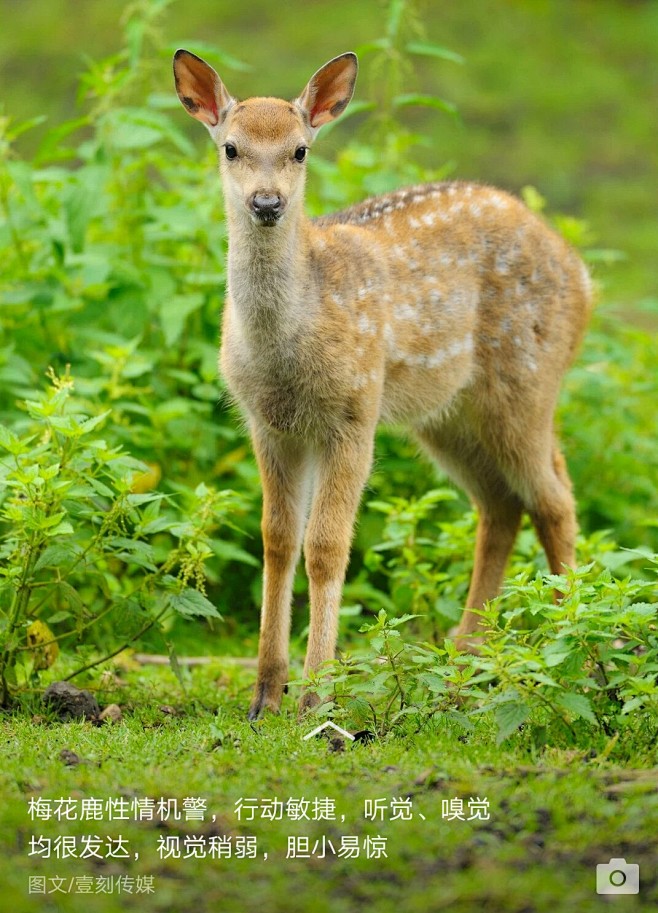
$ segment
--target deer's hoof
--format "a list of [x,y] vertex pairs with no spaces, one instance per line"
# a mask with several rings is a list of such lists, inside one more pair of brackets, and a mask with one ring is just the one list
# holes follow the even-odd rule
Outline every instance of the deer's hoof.
[[264,680],[257,683],[254,696],[248,712],[248,720],[253,721],[257,719],[262,715],[264,711],[269,711],[275,714],[279,713],[285,685],[281,683],[275,684]]
[[298,707],[298,716],[300,719],[315,709],[321,702],[320,698],[316,693],[309,691],[304,691],[301,696]]

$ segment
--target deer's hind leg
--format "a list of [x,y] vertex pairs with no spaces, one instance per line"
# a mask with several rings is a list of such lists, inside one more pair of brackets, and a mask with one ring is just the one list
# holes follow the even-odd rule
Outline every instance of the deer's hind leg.
[[566,567],[576,566],[575,549],[575,541],[578,528],[571,482],[565,463],[556,441],[553,437],[545,446],[532,470],[524,481],[525,493],[524,500],[539,539],[545,552],[550,570],[554,574],[563,574]]
[[[552,418],[544,412],[545,420],[540,423],[527,422],[525,430],[521,424],[518,429],[508,427],[506,435],[497,436],[495,429],[503,426],[491,420],[487,426],[485,445],[495,456],[496,462],[510,489],[515,493],[530,516],[552,573],[563,574],[566,567],[575,567],[575,542],[578,528],[571,482],[552,427]],[[529,413],[534,416],[542,413]]]
[[477,611],[498,594],[504,576],[506,565],[518,531],[523,510],[523,502],[511,486],[493,456],[487,452],[475,435],[459,427],[445,424],[434,428],[424,428],[418,432],[418,437],[429,453],[456,483],[463,487],[478,509],[478,520],[473,571],[465,609],[455,635],[456,642],[460,648],[476,652],[485,630],[481,617]]

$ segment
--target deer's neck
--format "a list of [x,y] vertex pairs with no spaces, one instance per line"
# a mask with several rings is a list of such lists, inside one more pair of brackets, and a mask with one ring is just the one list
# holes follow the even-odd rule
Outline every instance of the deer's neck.
[[271,227],[255,226],[249,218],[229,216],[228,290],[236,314],[246,334],[256,337],[276,333],[279,338],[293,334],[309,314],[309,256],[304,214],[288,213],[279,223]]

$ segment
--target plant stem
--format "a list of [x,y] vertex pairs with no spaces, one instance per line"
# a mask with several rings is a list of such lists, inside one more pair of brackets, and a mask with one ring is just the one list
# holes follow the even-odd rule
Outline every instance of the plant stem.
[[168,603],[158,614],[145,625],[131,638],[121,646],[110,653],[78,669],[63,679],[63,681],[68,681],[82,673],[99,665],[111,659],[127,648],[157,623],[165,614],[169,609]]

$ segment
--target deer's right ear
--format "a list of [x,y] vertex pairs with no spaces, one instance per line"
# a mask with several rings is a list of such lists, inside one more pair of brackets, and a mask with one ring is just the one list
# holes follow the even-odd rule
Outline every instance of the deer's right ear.
[[173,66],[177,94],[181,102],[190,115],[199,120],[211,131],[223,120],[234,101],[227,91],[218,75],[212,67],[199,57],[183,49],[178,49],[174,55]]

